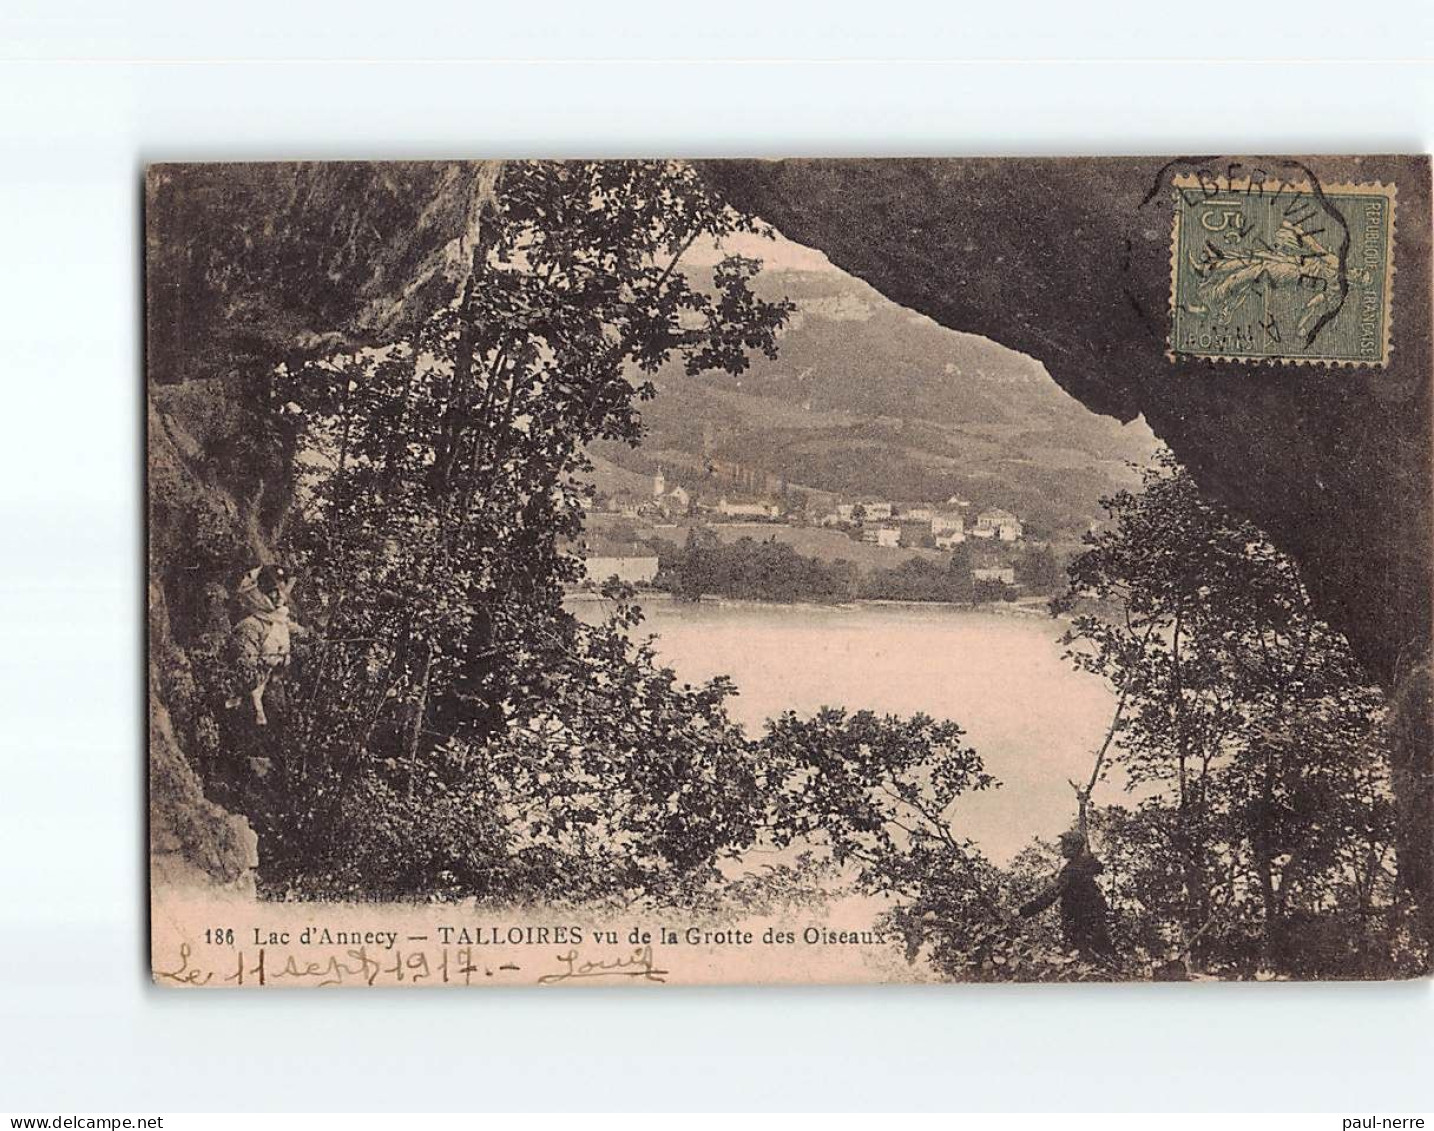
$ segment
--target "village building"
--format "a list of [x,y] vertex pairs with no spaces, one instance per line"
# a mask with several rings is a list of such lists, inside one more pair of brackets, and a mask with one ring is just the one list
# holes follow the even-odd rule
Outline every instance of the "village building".
[[740,518],[764,520],[771,520],[780,517],[780,507],[760,500],[752,500],[737,498],[724,497],[720,499],[715,512],[727,518]]
[[629,542],[619,542],[599,539],[589,543],[585,551],[584,563],[588,579],[598,585],[613,578],[626,583],[636,585],[650,584],[656,577],[659,564],[657,554],[647,546]]
[[1008,585],[1015,585],[1015,572],[1013,567],[977,567],[972,570],[973,580],[978,581],[998,582]]
[[1023,535],[1023,527],[1018,517],[1010,512],[997,507],[980,513],[975,524],[970,533],[973,537],[1011,542],[1019,541]]
[[931,522],[931,532],[940,545],[944,537],[950,545],[965,541],[965,522],[964,517],[958,513],[938,512],[933,515]]
[[898,509],[898,514],[903,521],[931,523],[934,517],[934,510],[930,505],[922,504],[901,504]]
[[899,527],[885,524],[868,524],[862,529],[862,542],[890,548],[898,548],[901,544],[901,531]]
[[832,512],[822,520],[822,525],[836,525],[863,522],[879,522],[891,520],[897,513],[897,509],[891,502],[877,501],[863,501],[855,503],[845,503],[837,504]]
[[687,490],[679,485],[669,489],[663,469],[659,468],[653,478],[652,487],[652,501],[648,508],[667,517],[686,515],[691,511],[691,495]]

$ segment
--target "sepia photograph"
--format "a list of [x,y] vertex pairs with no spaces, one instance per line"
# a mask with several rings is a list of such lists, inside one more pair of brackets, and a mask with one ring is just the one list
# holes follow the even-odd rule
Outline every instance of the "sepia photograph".
[[0,1129],[471,1129],[489,1114],[547,1129],[572,1116],[634,1128],[739,1119],[791,1129],[856,1119],[977,1131],[1428,1131],[1434,1118],[1434,25],[1415,3],[1171,10],[1027,0],[991,5],[550,0],[518,5],[253,0],[243,7],[21,0],[0,7],[0,354],[6,362],[0,569]]
[[1431,741],[1430,160],[1426,157],[1225,157],[161,163],[147,167],[144,197],[149,845],[152,978],[164,988],[1388,980],[1427,976],[1434,933],[1434,768]]

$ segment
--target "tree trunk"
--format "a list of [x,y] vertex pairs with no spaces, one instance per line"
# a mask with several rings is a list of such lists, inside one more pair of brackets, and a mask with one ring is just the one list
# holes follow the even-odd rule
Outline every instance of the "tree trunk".
[[407,794],[410,800],[414,797],[418,764],[418,753],[427,706],[433,659],[433,648],[431,643],[425,643],[424,654],[417,698],[413,706],[407,745],[406,757],[408,774],[407,781]]
[[1414,901],[1421,913],[1425,934],[1431,945],[1430,969],[1434,971],[1434,771],[1431,767],[1431,753],[1434,749],[1434,690],[1431,686],[1431,666],[1427,655],[1399,675],[1390,704],[1391,769],[1399,819],[1396,863],[1399,885]]
[[1274,852],[1271,825],[1274,815],[1274,794],[1276,767],[1275,751],[1266,743],[1263,750],[1264,771],[1252,840],[1261,892],[1264,919],[1262,947],[1263,957],[1267,965],[1274,963],[1280,916],[1274,877]]

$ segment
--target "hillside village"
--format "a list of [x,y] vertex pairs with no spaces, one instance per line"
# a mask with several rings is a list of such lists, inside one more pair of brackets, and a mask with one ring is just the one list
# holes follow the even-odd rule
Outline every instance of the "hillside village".
[[1141,420],[1126,425],[1092,414],[1060,390],[1036,361],[991,342],[925,322],[839,271],[784,270],[763,285],[798,305],[776,358],[756,357],[741,374],[709,374],[697,382],[671,364],[652,375],[653,398],[643,403],[641,445],[601,441],[590,445],[587,514],[580,552],[593,579],[612,577],[655,589],[781,600],[1045,601],[1101,512],[1100,499],[1130,486],[1156,442]]
[[840,272],[788,270],[764,284],[798,304],[776,359],[757,357],[741,375],[711,374],[695,382],[670,365],[651,378],[656,395],[642,406],[642,444],[593,443],[584,535],[576,550],[586,559],[590,585],[612,576],[639,586],[770,600],[1026,601],[1043,605],[1100,513],[1100,499],[1132,484],[1135,468],[1154,450],[1154,438],[1142,421],[1126,425],[1093,415],[1057,388],[1036,361],[984,340],[921,320]]
[[[795,557],[850,569],[854,578],[896,571],[960,570],[965,587],[990,599],[1012,600],[1024,592],[1046,593],[1053,579],[1055,556],[1047,542],[1030,538],[1020,515],[998,506],[977,510],[970,501],[954,495],[942,501],[896,501],[869,496],[845,499],[825,493],[795,490],[779,478],[748,474],[740,485],[725,481],[701,490],[674,483],[660,467],[640,490],[637,483],[623,489],[596,492],[586,505],[586,534],[580,547],[590,585],[615,577],[632,585],[671,588],[671,567],[681,547],[702,543],[731,546],[744,541],[788,547]],[[1042,569],[1021,568],[1039,556]]]

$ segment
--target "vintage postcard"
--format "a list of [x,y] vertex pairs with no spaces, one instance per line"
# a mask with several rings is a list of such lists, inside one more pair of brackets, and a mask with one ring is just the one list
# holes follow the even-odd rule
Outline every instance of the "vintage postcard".
[[1427,975],[1434,932],[1434,741],[1431,737],[1430,161],[1424,156],[1237,156],[1036,159],[163,164],[146,171],[149,743],[152,973],[160,986],[223,988],[909,982],[1387,979]]

